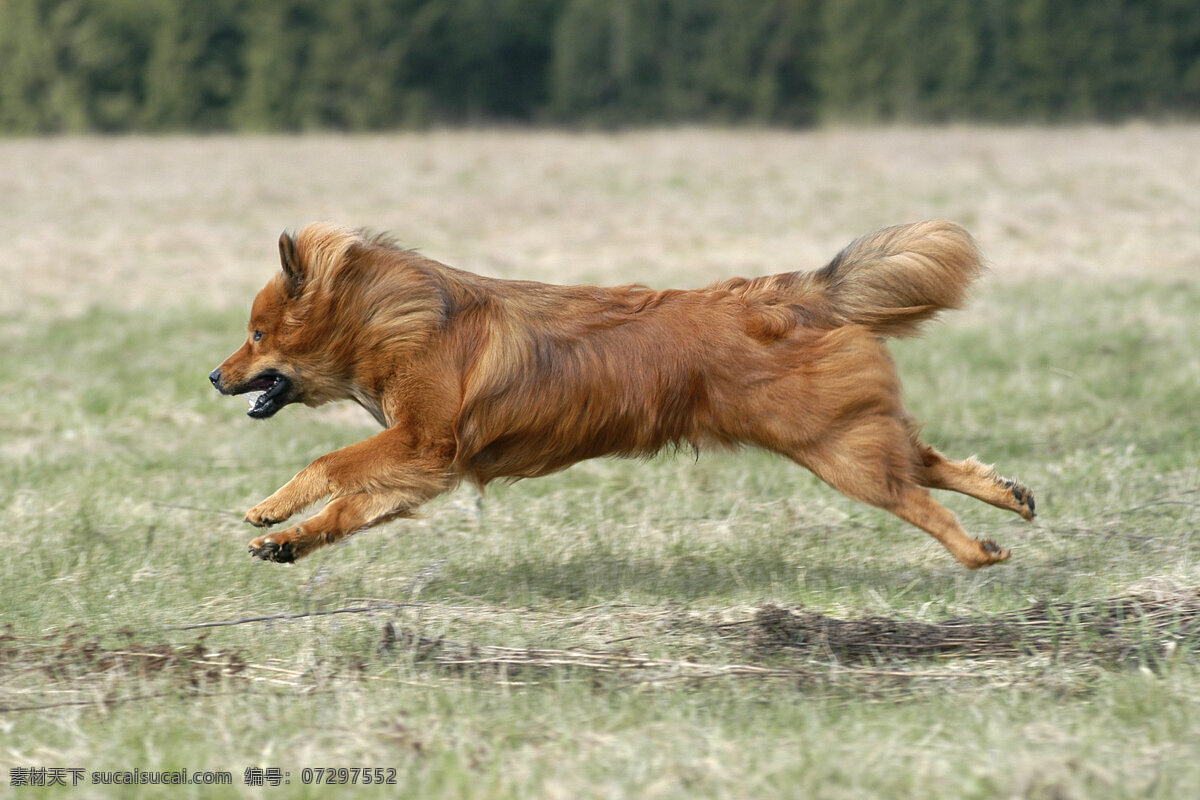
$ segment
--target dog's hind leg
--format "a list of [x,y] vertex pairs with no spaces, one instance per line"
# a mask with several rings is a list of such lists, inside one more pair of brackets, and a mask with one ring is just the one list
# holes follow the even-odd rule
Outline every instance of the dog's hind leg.
[[935,538],[964,565],[972,570],[1007,560],[1011,555],[1009,551],[1000,547],[991,539],[977,539],[970,537],[961,526],[953,513],[935,501],[926,489],[913,486],[903,488],[885,509],[927,532]]
[[796,453],[785,453],[811,470],[827,483],[852,498],[884,509],[929,533],[965,566],[974,569],[1007,560],[1011,554],[990,540],[973,539],[961,526],[953,513],[936,502],[927,490],[918,485],[912,442],[900,421],[892,416],[879,415],[858,419],[854,425],[835,436],[821,440]]
[[913,439],[919,458],[916,478],[921,485],[929,488],[950,490],[971,496],[997,507],[1016,513],[1031,522],[1035,516],[1035,501],[1032,491],[1023,485],[998,475],[993,467],[983,464],[973,457],[960,461],[949,459],[932,447],[918,441],[914,434]]

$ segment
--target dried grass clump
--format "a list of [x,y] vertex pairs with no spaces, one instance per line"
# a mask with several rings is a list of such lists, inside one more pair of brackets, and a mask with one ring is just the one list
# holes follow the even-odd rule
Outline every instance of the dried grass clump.
[[811,658],[829,658],[852,663],[907,660],[934,657],[989,658],[1050,654],[1060,657],[1142,662],[1174,654],[1181,643],[1195,643],[1200,637],[1200,590],[1190,589],[1167,593],[1159,591],[1076,603],[1039,603],[1017,611],[987,617],[957,618],[938,623],[912,622],[877,616],[845,621],[801,608],[791,610],[772,605],[760,607],[748,627],[747,640],[757,652],[797,651]]

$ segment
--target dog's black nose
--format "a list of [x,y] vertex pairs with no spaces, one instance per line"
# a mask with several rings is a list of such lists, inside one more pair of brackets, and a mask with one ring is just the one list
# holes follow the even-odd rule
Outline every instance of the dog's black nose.
[[221,371],[219,367],[212,371],[209,376],[209,379],[213,386],[219,388],[221,377]]

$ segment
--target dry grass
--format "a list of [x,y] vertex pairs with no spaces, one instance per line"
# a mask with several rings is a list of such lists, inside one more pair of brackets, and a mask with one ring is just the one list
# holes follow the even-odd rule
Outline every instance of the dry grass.
[[975,231],[1001,280],[1053,275],[1088,279],[1133,276],[1195,275],[1200,259],[1200,160],[1200,127],[1134,127],[1058,130],[957,128],[803,132],[685,130],[614,134],[443,132],[386,137],[56,139],[0,142],[0,280],[5,285],[0,314],[75,314],[92,305],[134,308],[181,303],[240,307],[274,266],[274,242],[280,230],[320,218],[392,231],[405,243],[453,265],[487,273],[560,282],[627,282],[695,286],[723,277],[819,266],[850,239],[878,226],[936,216],[957,219]]
[[[355,797],[1184,797],[1200,780],[1197,491],[1200,265],[1200,127],[1129,127],[1058,130],[665,131],[618,134],[452,132],[384,137],[69,139],[0,142],[0,375],[0,621],[0,770],[16,765],[222,769],[262,766],[398,766],[404,785],[357,789]],[[1041,521],[1032,527],[968,499],[945,498],[970,531],[1015,549],[1006,568],[965,572],[929,538],[829,490],[805,472],[761,452],[585,463],[559,475],[490,489],[485,503],[465,491],[430,505],[427,518],[385,526],[286,569],[250,561],[241,513],[315,456],[369,435],[374,425],[348,403],[253,425],[204,376],[239,340],[249,298],[275,267],[278,231],[318,218],[383,229],[451,264],[507,277],[695,286],[722,277],[820,265],[854,236],[881,225],[931,216],[958,218],[976,233],[994,268],[969,306],[924,339],[895,345],[909,405],[941,448],[959,457],[974,450],[1037,489]]]
[[[521,612],[532,625],[571,630],[578,645],[567,648],[492,645],[421,634],[433,628],[510,624],[512,610],[384,601],[321,611],[206,621],[162,630],[125,630],[100,638],[80,624],[38,636],[0,635],[0,668],[9,683],[0,697],[0,713],[93,705],[109,706],[145,700],[145,692],[126,689],[160,679],[159,695],[181,690],[192,695],[282,687],[305,694],[326,689],[333,680],[413,684],[410,674],[390,667],[395,662],[421,671],[426,686],[467,674],[494,686],[553,685],[564,673],[607,677],[641,689],[719,679],[750,680],[781,679],[800,684],[810,698],[826,689],[844,694],[848,687],[876,692],[926,682],[969,680],[1044,683],[1048,664],[1061,676],[1081,670],[1111,668],[1158,669],[1191,654],[1200,637],[1200,592],[1193,588],[1172,585],[1144,588],[1116,597],[1084,602],[1041,603],[1011,612],[926,622],[881,616],[842,619],[802,607],[790,609],[771,604],[748,610],[696,611],[681,607],[595,608],[568,615]],[[376,643],[302,670],[288,659],[268,658],[261,664],[244,648],[218,647],[206,641],[212,628],[296,623],[341,614],[364,615],[379,633]],[[194,640],[146,644],[155,634],[166,639],[176,630],[201,630]],[[677,657],[648,656],[669,642]]]

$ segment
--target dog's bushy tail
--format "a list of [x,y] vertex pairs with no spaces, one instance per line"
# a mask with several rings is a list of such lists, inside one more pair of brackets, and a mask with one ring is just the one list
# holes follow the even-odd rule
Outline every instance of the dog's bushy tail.
[[941,219],[886,228],[859,238],[846,247],[826,267],[800,276],[807,289],[821,295],[823,310],[834,323],[863,325],[879,336],[900,337],[916,335],[920,325],[941,310],[961,307],[970,285],[984,269],[981,255],[971,235],[958,224]]

